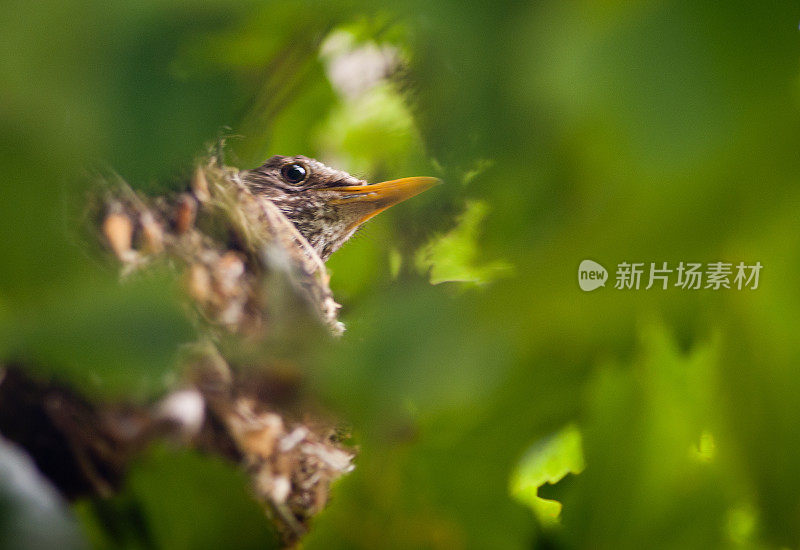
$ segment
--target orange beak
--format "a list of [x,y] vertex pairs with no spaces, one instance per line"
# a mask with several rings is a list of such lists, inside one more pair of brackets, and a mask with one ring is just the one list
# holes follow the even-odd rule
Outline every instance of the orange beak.
[[328,190],[341,194],[341,197],[333,199],[330,203],[353,208],[356,212],[357,220],[353,225],[359,225],[391,206],[410,198],[440,183],[439,178],[427,177],[410,177],[373,184],[360,186],[350,186],[329,188]]

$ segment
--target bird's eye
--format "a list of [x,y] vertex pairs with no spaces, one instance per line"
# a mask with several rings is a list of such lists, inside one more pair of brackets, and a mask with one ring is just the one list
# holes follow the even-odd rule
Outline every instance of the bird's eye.
[[286,164],[281,169],[281,177],[287,182],[293,184],[297,184],[302,182],[306,178],[307,172],[306,168],[302,165],[298,163]]

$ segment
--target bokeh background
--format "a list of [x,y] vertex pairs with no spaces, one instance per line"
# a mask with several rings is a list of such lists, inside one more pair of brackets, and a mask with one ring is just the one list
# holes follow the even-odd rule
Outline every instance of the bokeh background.
[[[143,192],[176,190],[207,143],[228,135],[228,162],[249,169],[273,154],[308,154],[373,181],[412,175],[437,175],[446,183],[379,216],[331,259],[332,285],[349,331],[338,342],[311,342],[302,367],[318,400],[350,427],[360,452],[355,471],[335,486],[330,507],[316,520],[303,548],[792,548],[800,546],[800,328],[800,7],[796,2],[606,1],[471,2],[253,1],[8,1],[3,3],[0,36],[0,356],[72,385],[93,399],[148,400],[170,387],[178,344],[193,339],[174,282],[167,273],[119,286],[114,273],[88,253],[71,213],[84,200],[88,166],[111,167]],[[123,493],[108,503],[65,504],[54,494],[9,481],[23,457],[6,454],[0,502],[0,543],[6,547],[256,548],[272,544],[270,531],[241,474],[227,464],[186,451],[156,449],[136,463]],[[589,257],[612,270],[619,262],[762,262],[758,290],[579,290],[576,266]]]

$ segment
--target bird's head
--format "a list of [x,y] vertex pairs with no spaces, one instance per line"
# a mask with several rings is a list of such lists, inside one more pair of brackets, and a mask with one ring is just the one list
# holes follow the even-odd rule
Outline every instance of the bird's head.
[[274,156],[259,167],[242,173],[242,179],[256,196],[266,198],[273,202],[296,227],[324,261],[349,238],[360,225],[378,213],[437,184],[440,180],[429,177],[413,177],[370,184],[345,172],[331,168],[314,159],[302,156]]

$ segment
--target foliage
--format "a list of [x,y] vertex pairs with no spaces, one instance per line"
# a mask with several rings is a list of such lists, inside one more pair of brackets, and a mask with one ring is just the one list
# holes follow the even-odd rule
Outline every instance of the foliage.
[[[410,175],[439,175],[446,183],[377,217],[329,262],[348,332],[339,342],[310,342],[303,356],[311,394],[350,426],[360,451],[356,470],[335,487],[331,507],[316,520],[305,548],[730,547],[800,547],[800,343],[798,188],[800,123],[796,5],[786,1],[763,6],[742,2],[557,2],[520,3],[292,1],[62,2],[48,1],[8,4],[0,21],[0,176],[5,193],[0,204],[0,356],[72,385],[93,398],[151,399],[167,389],[177,347],[193,338],[168,275],[117,285],[116,275],[90,255],[75,228],[88,183],[87,166],[105,163],[145,192],[180,188],[195,156],[222,131],[232,136],[228,162],[251,168],[272,153],[308,154],[375,181]],[[242,479],[232,467],[186,452],[155,450],[135,469],[123,494],[97,505],[84,502],[72,507],[88,542],[100,548],[122,539],[130,547],[234,547],[273,543],[269,530],[260,531]],[[587,257],[610,267],[624,261],[759,261],[765,266],[758,290],[579,290],[576,267]],[[341,31],[353,36],[349,51],[369,43],[396,50],[400,68],[354,98],[332,85],[330,58],[320,53],[326,39]],[[580,430],[585,470],[540,488],[558,475],[525,454],[569,424]],[[559,522],[544,522],[508,490],[513,479],[562,504]],[[4,498],[2,530],[15,517]],[[115,526],[128,525],[121,538],[113,539]]]
[[164,449],[154,449],[137,463],[129,474],[123,494],[107,500],[78,502],[76,512],[83,520],[93,546],[100,548],[130,547],[135,548],[216,548],[235,543],[237,548],[277,548],[277,542],[259,507],[246,490],[243,473],[234,471],[220,460]]
[[530,506],[539,521],[543,524],[552,524],[558,520],[561,510],[561,502],[541,497],[538,491],[546,484],[555,485],[568,475],[581,473],[585,467],[583,457],[581,432],[576,426],[570,425],[549,437],[537,442],[528,452],[512,476],[511,491],[516,498]]
[[436,237],[426,246],[419,249],[416,255],[416,264],[421,271],[430,270],[430,282],[435,285],[444,282],[464,282],[485,283],[494,280],[510,269],[510,265],[497,261],[483,265],[475,265],[479,260],[479,250],[477,232],[487,212],[487,206],[481,202],[468,202],[464,212],[459,218],[455,227],[445,235]]

